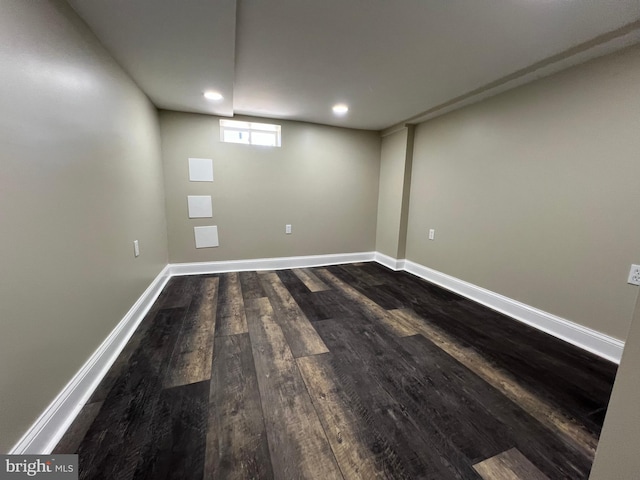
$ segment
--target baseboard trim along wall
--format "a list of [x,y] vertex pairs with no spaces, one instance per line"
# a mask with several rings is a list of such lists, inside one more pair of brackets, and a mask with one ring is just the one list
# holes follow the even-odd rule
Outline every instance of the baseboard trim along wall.
[[169,264],[170,272],[171,276],[218,273],[241,271],[271,270],[312,267],[371,261],[375,258],[376,252],[356,252],[358,253],[335,254],[304,256],[286,257],[266,258],[243,260],[221,261],[194,263]]
[[8,454],[49,454],[54,448],[80,411],[125,346],[148,311],[155,301],[170,278],[168,265],[161,271],[118,324],[86,362],[12,449]]
[[399,260],[379,252],[375,252],[374,260],[382,265],[395,271],[405,270],[405,260]]
[[496,293],[408,260],[404,260],[404,270],[415,275],[484,305],[490,308],[547,333],[599,356],[619,364],[624,346],[624,342],[594,330]]
[[399,260],[378,252],[360,252],[354,253],[273,258],[214,262],[169,264],[158,275],[105,340],[12,449],[9,454],[49,454],[66,431],[116,359],[168,281],[173,276],[241,271],[288,269],[373,261],[397,271],[403,270],[484,305],[609,360],[619,364],[624,342],[519,302],[408,260]]

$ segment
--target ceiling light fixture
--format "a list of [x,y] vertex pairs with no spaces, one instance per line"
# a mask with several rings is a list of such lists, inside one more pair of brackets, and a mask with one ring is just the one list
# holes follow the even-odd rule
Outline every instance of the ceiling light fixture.
[[343,104],[337,104],[333,106],[333,110],[334,114],[339,115],[344,115],[348,112],[349,108],[347,105]]
[[209,100],[216,101],[222,100],[223,98],[222,94],[218,92],[214,91],[208,91],[204,92],[204,97]]

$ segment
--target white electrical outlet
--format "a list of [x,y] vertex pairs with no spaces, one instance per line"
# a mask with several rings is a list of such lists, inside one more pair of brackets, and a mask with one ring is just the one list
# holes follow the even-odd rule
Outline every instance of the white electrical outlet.
[[140,255],[139,244],[138,240],[135,240],[134,243],[134,256],[137,257]]
[[640,265],[632,264],[630,272],[628,279],[628,283],[631,284],[635,285],[640,286]]
[[287,234],[291,234],[292,232],[292,228],[291,224],[286,224],[285,227],[285,233]]
[[434,240],[435,236],[435,229],[429,229],[429,233],[428,236],[429,240]]

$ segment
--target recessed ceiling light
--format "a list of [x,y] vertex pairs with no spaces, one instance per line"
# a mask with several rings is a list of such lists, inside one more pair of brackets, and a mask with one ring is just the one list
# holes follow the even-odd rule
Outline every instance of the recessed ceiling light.
[[348,112],[349,108],[347,105],[343,104],[338,104],[333,106],[333,112],[337,115],[344,115]]
[[223,99],[223,95],[218,92],[214,91],[206,91],[203,96],[209,100],[217,101]]

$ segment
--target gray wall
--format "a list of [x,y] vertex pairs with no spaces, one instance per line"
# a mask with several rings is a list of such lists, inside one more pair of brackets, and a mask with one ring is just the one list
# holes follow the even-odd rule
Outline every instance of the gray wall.
[[590,478],[594,480],[629,479],[636,479],[640,470],[640,443],[638,433],[640,429],[640,382],[638,382],[638,365],[640,365],[640,295],[636,304],[632,324],[626,342],[620,366],[616,378],[603,428]]
[[[282,124],[282,148],[260,147],[220,142],[218,117],[162,111],[160,117],[165,178],[166,204],[171,262],[194,262],[371,251],[375,248],[376,209],[378,192],[380,139],[377,133],[295,122],[255,119],[262,122]],[[214,183],[188,182],[188,157],[212,158],[214,163]],[[187,196],[191,195],[212,195],[213,219],[188,219]],[[220,246],[216,248],[195,249],[193,226],[218,225]],[[292,224],[293,235],[285,235],[286,223]]]
[[[640,262],[640,190],[637,183],[640,178],[640,46],[566,71],[417,126],[415,136],[407,248],[408,259],[621,339],[626,337],[638,288],[625,283],[631,263]],[[436,241],[427,241],[428,228],[436,228]]]
[[403,203],[403,194],[405,183],[405,176],[407,164],[407,142],[409,138],[409,128],[403,128],[398,131],[382,137],[380,159],[380,173],[376,236],[376,251],[395,258],[403,258],[398,254],[405,241],[401,242],[401,222]]
[[[0,263],[3,269],[0,278],[0,452],[7,452],[90,356],[167,262],[166,231],[164,216],[159,132],[156,110],[103,49],[66,3],[61,1],[3,0],[0,6],[0,180]],[[132,240],[140,240],[142,255],[134,260]]]

